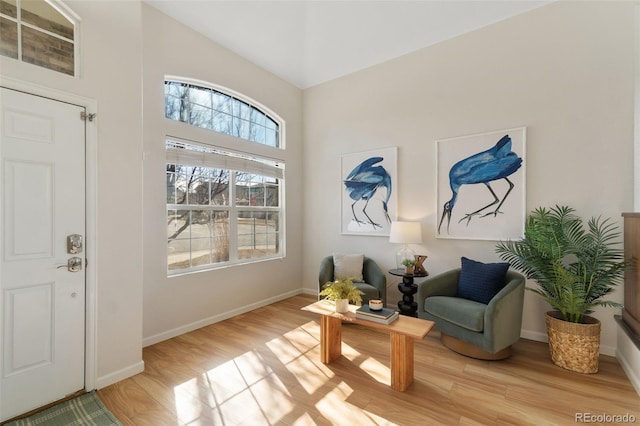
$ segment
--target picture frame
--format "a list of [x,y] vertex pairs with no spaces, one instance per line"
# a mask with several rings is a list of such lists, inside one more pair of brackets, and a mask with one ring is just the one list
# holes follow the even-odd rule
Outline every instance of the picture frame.
[[390,147],[381,149],[344,155],[341,156],[341,233],[344,235],[389,236],[391,222],[397,219],[397,147]]
[[436,210],[437,218],[436,237],[447,239],[505,240],[523,238],[525,217],[526,137],[526,127],[520,127],[446,139],[436,141],[437,171],[437,203]]

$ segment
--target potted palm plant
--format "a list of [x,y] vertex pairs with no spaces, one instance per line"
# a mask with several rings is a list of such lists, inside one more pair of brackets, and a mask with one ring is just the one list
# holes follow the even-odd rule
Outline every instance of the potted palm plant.
[[355,286],[352,278],[347,278],[347,279],[331,281],[324,284],[319,295],[325,299],[334,302],[336,306],[336,312],[347,312],[349,301],[352,301],[353,303],[358,305],[362,303],[362,296],[364,293]]
[[619,303],[603,299],[622,279],[629,262],[624,260],[624,251],[617,240],[620,234],[616,225],[607,218],[591,217],[585,225],[572,207],[556,205],[552,208],[540,207],[531,212],[525,225],[525,238],[517,241],[502,241],[497,244],[496,251],[502,259],[537,283],[538,288],[527,288],[545,299],[554,310],[546,313],[547,330],[552,361],[557,365],[566,369],[583,373],[597,373],[598,363],[600,337],[600,321],[588,315],[596,306],[611,307],[621,307]]

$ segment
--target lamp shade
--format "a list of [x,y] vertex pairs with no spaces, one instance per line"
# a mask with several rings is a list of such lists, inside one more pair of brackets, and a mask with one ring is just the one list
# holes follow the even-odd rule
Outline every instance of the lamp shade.
[[422,242],[422,234],[420,222],[412,222],[392,221],[390,229],[390,235],[389,242],[393,243],[408,244],[418,244]]

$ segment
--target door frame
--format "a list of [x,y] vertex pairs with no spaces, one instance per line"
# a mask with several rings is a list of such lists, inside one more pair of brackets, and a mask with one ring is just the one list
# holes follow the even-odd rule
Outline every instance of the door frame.
[[[97,374],[97,218],[97,122],[86,122],[85,129],[85,209],[86,215],[85,244],[87,264],[85,271],[86,303],[85,310],[85,391],[96,390]],[[97,113],[97,101],[95,100],[21,80],[0,76],[0,87],[16,90],[29,94],[84,107],[87,113]],[[4,303],[2,293],[0,291],[0,308]],[[3,323],[2,315],[0,316],[0,331]]]

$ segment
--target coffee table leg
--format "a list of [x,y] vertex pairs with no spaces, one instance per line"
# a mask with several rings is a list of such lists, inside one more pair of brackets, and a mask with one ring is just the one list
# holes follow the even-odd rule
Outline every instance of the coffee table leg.
[[391,378],[391,388],[397,391],[404,391],[413,382],[414,376],[414,340],[412,337],[392,332],[390,334],[391,358],[390,362]]
[[340,319],[324,315],[321,315],[320,331],[321,351],[321,362],[327,364],[341,356],[341,326],[342,322]]

